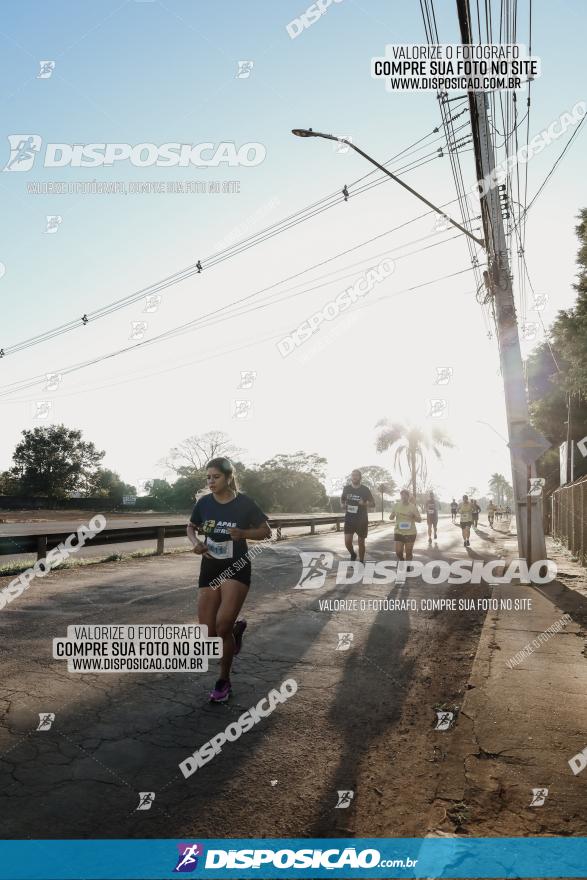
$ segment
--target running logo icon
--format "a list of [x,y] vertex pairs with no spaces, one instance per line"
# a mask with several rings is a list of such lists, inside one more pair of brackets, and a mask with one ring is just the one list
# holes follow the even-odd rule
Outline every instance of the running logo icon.
[[345,809],[349,807],[354,797],[354,790],[338,790],[337,793],[338,797],[338,801],[335,807],[337,809]]
[[162,296],[158,294],[152,294],[146,297],[144,313],[153,313],[157,311],[162,300]]
[[253,386],[257,376],[257,371],[251,370],[241,371],[241,380],[238,389],[247,390],[251,389]]
[[448,418],[448,402],[444,399],[428,399],[428,417],[433,418]]
[[522,324],[521,329],[523,339],[527,341],[532,341],[536,340],[538,333],[538,324],[534,323],[525,323],[527,324]]
[[40,420],[48,419],[51,413],[53,404],[52,401],[34,401],[35,404],[32,417],[35,419]]
[[445,711],[436,711],[437,718],[437,722],[434,730],[446,731],[452,726],[454,718],[454,713]]
[[435,385],[448,385],[452,379],[453,373],[453,367],[442,367],[437,366],[436,369],[437,373],[437,377],[434,382]]
[[155,799],[155,792],[139,792],[139,803],[135,811],[139,811],[150,810],[151,807]]
[[36,729],[38,731],[46,731],[51,729],[53,721],[55,720],[55,713],[39,713],[39,723]]
[[333,144],[333,148],[336,153],[343,155],[349,152],[350,148],[349,144],[351,144],[353,140],[352,136],[344,136],[343,140],[344,142],[336,142]]
[[51,234],[55,234],[58,230],[62,222],[62,215],[46,215],[46,224],[45,233]]
[[42,138],[38,135],[8,135],[8,137],[11,153],[10,157],[3,171],[29,171],[33,166],[36,156],[40,149],[42,142]]
[[319,589],[324,585],[328,572],[332,569],[334,560],[333,552],[316,552],[310,553],[304,552],[300,552],[300,556],[302,564],[302,571],[299,580],[294,589]]
[[443,232],[449,229],[451,224],[449,219],[447,215],[443,214],[437,214],[435,218],[432,230],[434,232]]
[[532,791],[532,799],[529,805],[531,807],[536,807],[543,806],[545,802],[548,795],[548,788],[533,788]]
[[51,77],[56,65],[56,61],[40,61],[40,70],[36,78],[39,79],[47,79]]
[[250,417],[252,405],[252,401],[248,399],[241,399],[237,400],[235,399],[232,403],[232,417],[236,419],[247,419]]
[[533,307],[535,311],[542,311],[545,307],[549,299],[548,294],[543,293],[541,294],[534,294],[534,300]]
[[238,67],[236,75],[236,78],[245,79],[250,77],[254,65],[254,61],[248,60],[250,61],[245,60],[243,61],[238,61]]
[[338,651],[345,651],[350,649],[355,635],[351,632],[338,632],[338,641],[336,649]]
[[131,332],[129,336],[129,340],[142,340],[145,336],[146,332],[148,328],[148,323],[145,321],[131,321]]
[[178,861],[173,872],[185,873],[192,872],[196,869],[198,862],[198,857],[202,856],[204,851],[202,844],[190,843],[177,844],[179,852]]
[[46,383],[43,390],[48,391],[56,391],[59,387],[62,380],[62,374],[58,373],[46,373],[45,375]]

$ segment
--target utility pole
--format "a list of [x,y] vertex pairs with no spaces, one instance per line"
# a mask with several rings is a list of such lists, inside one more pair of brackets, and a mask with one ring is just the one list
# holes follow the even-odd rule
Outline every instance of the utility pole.
[[[534,461],[551,445],[530,426],[528,406],[509,262],[499,194],[497,186],[484,186],[481,196],[481,210],[489,270],[485,279],[494,299],[501,367],[503,377],[514,496],[514,505],[519,556],[530,562],[546,559],[541,496],[530,496],[531,477],[536,475]],[[469,102],[478,181],[488,180],[495,167],[495,157],[488,117],[487,95],[483,92],[469,92]],[[456,0],[463,45],[470,45],[472,41],[469,0]]]

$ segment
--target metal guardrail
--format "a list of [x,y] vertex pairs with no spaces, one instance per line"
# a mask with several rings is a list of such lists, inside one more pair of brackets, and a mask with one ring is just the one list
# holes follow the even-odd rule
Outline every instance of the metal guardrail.
[[[127,527],[123,526],[106,529],[96,534],[89,542],[89,546],[113,544],[151,540],[156,540],[157,544],[156,555],[163,555],[165,538],[186,537],[186,523],[157,526],[150,525]],[[44,558],[49,551],[65,541],[73,532],[41,532],[31,535],[0,536],[0,555],[36,553],[38,559]],[[344,519],[344,515],[333,515],[333,516],[295,517],[278,517],[269,519],[269,526],[275,529],[277,541],[282,539],[282,529],[300,526],[310,526],[310,534],[315,534],[317,525],[336,524],[336,531],[340,531],[340,526]]]

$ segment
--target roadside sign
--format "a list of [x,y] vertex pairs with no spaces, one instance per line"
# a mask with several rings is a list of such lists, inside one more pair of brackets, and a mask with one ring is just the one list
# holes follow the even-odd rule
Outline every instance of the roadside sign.
[[532,464],[545,452],[552,447],[550,442],[538,431],[528,423],[524,423],[520,425],[513,424],[513,429],[514,439],[508,444],[515,456],[523,461],[528,465]]
[[125,505],[134,505],[136,502],[137,496],[135,495],[124,495],[122,501],[124,506]]

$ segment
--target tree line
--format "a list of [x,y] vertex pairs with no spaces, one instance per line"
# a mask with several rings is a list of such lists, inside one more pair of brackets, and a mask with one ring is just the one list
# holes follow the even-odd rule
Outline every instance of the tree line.
[[[23,431],[21,439],[14,450],[12,468],[0,473],[0,495],[24,498],[44,498],[53,503],[76,497],[106,499],[116,506],[122,505],[124,497],[144,493],[137,500],[136,507],[165,511],[188,510],[206,486],[206,462],[217,456],[228,457],[234,462],[241,490],[254,497],[261,507],[273,512],[305,512],[340,509],[338,498],[351,473],[327,486],[325,478],[327,459],[315,453],[298,452],[278,455],[260,464],[246,465],[240,459],[242,451],[233,445],[228,436],[218,430],[188,438],[172,449],[160,465],[173,474],[170,479],[152,478],[139,487],[126,482],[115,472],[101,466],[106,451],[97,449],[94,443],[84,439],[81,431],[61,425],[49,425]],[[384,468],[374,465],[363,467],[363,480],[375,492],[389,496],[394,494],[396,485],[392,475]]]
[[575,229],[579,244],[577,259],[577,281],[573,286],[577,296],[572,308],[559,311],[556,318],[547,331],[546,340],[533,351],[527,362],[527,374],[531,416],[534,426],[544,434],[553,447],[538,461],[537,473],[546,479],[545,492],[552,492],[559,484],[559,446],[568,439],[575,448],[575,478],[587,475],[587,458],[578,451],[577,443],[587,435],[587,207],[580,211]]
[[[243,453],[223,432],[213,431],[187,438],[171,450],[158,465],[172,475],[169,479],[153,478],[138,486],[127,483],[117,473],[101,466],[105,453],[83,437],[81,431],[61,425],[50,425],[23,431],[14,452],[12,468],[0,473],[0,494],[22,498],[45,498],[53,504],[77,497],[108,500],[111,506],[122,506],[124,496],[136,496],[135,509],[152,509],[171,512],[188,510],[206,486],[206,463],[217,456],[228,457],[234,462],[241,490],[253,497],[261,507],[273,513],[288,512],[340,511],[340,493],[350,478],[350,471],[336,480],[326,481],[327,459],[316,453],[280,453],[259,464],[246,465],[241,459]],[[383,419],[376,426],[379,430],[374,446],[379,454],[391,453],[393,468],[401,477],[401,487],[407,486],[418,504],[422,504],[428,491],[434,488],[428,479],[428,462],[431,455],[440,460],[443,450],[455,446],[438,427],[429,432],[417,427]],[[388,506],[399,487],[389,469],[373,464],[361,467],[363,481],[371,490],[380,510]],[[503,475],[493,474],[489,483],[489,490],[498,504],[511,499],[511,487]],[[479,497],[477,487],[470,487],[467,494]]]

